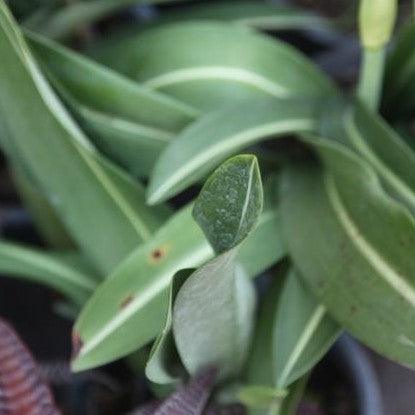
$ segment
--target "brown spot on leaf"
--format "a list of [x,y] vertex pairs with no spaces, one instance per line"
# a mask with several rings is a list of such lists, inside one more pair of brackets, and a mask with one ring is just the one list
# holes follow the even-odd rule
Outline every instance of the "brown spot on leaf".
[[78,333],[74,331],[72,334],[72,359],[75,359],[78,355],[83,345],[83,342],[79,334],[80,333]]
[[159,263],[166,255],[167,251],[167,247],[165,246],[160,246],[152,251],[150,254],[150,262],[154,264],[155,263]]
[[134,298],[134,296],[132,295],[128,295],[127,297],[123,299],[120,305],[121,310],[122,309],[129,305],[130,304]]
[[352,316],[356,314],[358,310],[356,306],[352,305],[350,308],[350,315]]

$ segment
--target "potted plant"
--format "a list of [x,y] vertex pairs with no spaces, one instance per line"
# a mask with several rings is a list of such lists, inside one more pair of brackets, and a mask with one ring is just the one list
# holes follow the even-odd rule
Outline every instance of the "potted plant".
[[[414,367],[415,319],[414,261],[411,252],[415,239],[413,210],[415,202],[414,153],[411,144],[410,116],[412,109],[414,23],[409,21],[391,43],[397,12],[397,1],[359,2],[359,33],[363,59],[356,93],[341,88],[297,49],[261,31],[280,29],[316,29],[332,40],[342,36],[334,24],[309,12],[253,1],[186,4],[162,8],[157,18],[133,24],[133,28],[110,36],[99,35],[107,28],[93,23],[135,2],[98,0],[60,5],[58,0],[37,8],[27,17],[25,8],[15,9],[19,24],[4,1],[0,0],[0,143],[18,192],[48,248],[40,249],[3,240],[0,244],[0,272],[38,281],[60,292],[64,299],[62,310],[74,320],[72,370],[79,373],[123,358],[136,374],[145,374],[153,400],[137,413],[188,414],[217,413],[234,404],[250,413],[295,414],[310,373],[344,330],[377,352],[401,364]],[[124,21],[122,17],[106,21],[110,27]],[[11,396],[1,403],[13,409]]]

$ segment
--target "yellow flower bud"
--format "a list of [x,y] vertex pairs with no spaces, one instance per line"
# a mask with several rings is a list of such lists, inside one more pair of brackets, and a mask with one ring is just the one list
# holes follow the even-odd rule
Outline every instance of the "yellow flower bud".
[[359,14],[359,26],[361,41],[364,48],[371,49],[378,49],[384,46],[390,40],[396,19],[397,13],[397,0],[361,0]]

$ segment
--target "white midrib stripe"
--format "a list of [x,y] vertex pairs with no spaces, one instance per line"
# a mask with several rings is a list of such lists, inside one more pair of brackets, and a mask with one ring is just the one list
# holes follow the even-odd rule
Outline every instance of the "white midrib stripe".
[[[141,290],[139,295],[132,301],[111,320],[96,334],[89,340],[85,344],[79,354],[79,358],[90,352],[100,344],[104,339],[110,335],[141,308],[147,304],[164,290],[168,287],[175,271],[170,270],[166,270],[163,275],[150,281],[148,285]],[[208,259],[212,254],[212,249],[208,243],[203,243],[203,245],[189,257],[185,257],[186,266],[193,266],[201,263]],[[178,264],[175,269],[180,269],[185,267],[185,264]]]
[[150,79],[144,82],[144,85],[152,89],[157,89],[180,83],[197,80],[224,80],[248,84],[257,88],[273,96],[280,97],[285,97],[291,95],[289,89],[262,76],[244,69],[231,67],[211,66],[207,67],[194,67],[181,69],[169,72]]
[[356,147],[369,161],[384,178],[391,183],[404,198],[414,206],[415,206],[415,192],[404,182],[386,165],[379,159],[362,137],[351,116],[350,115],[345,123],[347,131],[352,142]]
[[285,387],[287,380],[296,364],[300,358],[324,317],[326,313],[326,309],[323,305],[319,305],[312,314],[306,324],[303,331],[291,353],[281,374],[278,381],[278,387],[281,388]]
[[234,239],[234,241],[238,239],[241,229],[241,228],[246,216],[249,204],[252,188],[253,175],[254,173],[255,162],[253,160],[250,167],[248,184],[244,202],[238,226],[238,230]]
[[337,190],[333,177],[330,175],[325,175],[325,185],[327,190],[327,194],[334,210],[337,214],[337,217],[344,230],[349,237],[352,244],[360,251],[363,256],[372,266],[378,273],[381,278],[386,282],[413,307],[415,307],[415,290],[413,286],[409,284],[401,274],[390,265],[362,235],[343,205]]
[[[22,61],[22,64],[32,77],[34,86],[38,91],[41,99],[52,115],[61,126],[73,139],[68,140],[77,151],[80,156],[89,167],[91,171],[113,201],[119,208],[139,236],[143,239],[147,239],[151,234],[150,230],[147,227],[139,218],[130,204],[122,195],[93,157],[97,154],[95,149],[89,142],[74,122],[67,116],[62,104],[55,96],[36,65],[33,61],[25,45],[18,35],[16,39],[11,38],[8,32],[4,31],[16,53]],[[9,25],[14,25],[10,21]]]
[[60,278],[69,282],[77,286],[78,290],[81,287],[86,290],[91,291],[95,289],[96,285],[85,277],[73,270],[60,263],[58,264],[54,259],[45,259],[35,254],[33,254],[25,250],[20,252],[24,255],[18,255],[17,249],[1,244],[0,247],[0,259],[4,254],[4,256],[22,263],[24,263],[32,267],[36,267],[52,274],[59,275]]
[[172,174],[164,182],[150,197],[149,201],[157,200],[185,178],[189,176],[197,170],[201,166],[217,157],[231,152],[253,143],[258,138],[265,137],[280,133],[285,133],[291,131],[312,129],[314,125],[313,119],[304,118],[300,119],[282,120],[273,122],[255,127],[236,134],[230,137],[226,137],[209,147],[192,157]]

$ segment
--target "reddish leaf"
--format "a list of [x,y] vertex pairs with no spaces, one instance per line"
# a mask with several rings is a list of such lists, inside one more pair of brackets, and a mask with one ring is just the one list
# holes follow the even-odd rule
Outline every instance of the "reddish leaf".
[[217,376],[217,370],[213,368],[207,368],[194,377],[188,384],[168,397],[154,413],[154,415],[201,415],[207,403],[213,388],[215,380]]
[[31,354],[15,332],[4,320],[0,319],[0,415],[61,415],[61,412],[56,408],[53,397],[48,387],[41,377],[39,368],[35,362]]

